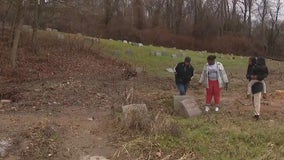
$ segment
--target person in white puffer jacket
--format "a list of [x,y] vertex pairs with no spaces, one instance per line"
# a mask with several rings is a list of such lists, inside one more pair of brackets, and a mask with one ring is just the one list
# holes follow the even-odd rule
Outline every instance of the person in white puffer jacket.
[[208,62],[204,67],[200,78],[199,83],[201,86],[203,84],[206,89],[206,101],[205,110],[207,113],[210,109],[212,99],[214,96],[215,110],[217,112],[219,111],[221,94],[221,89],[224,88],[227,90],[229,81],[225,70],[223,64],[214,60],[216,60],[216,56],[214,55],[209,55],[207,58],[207,62]]

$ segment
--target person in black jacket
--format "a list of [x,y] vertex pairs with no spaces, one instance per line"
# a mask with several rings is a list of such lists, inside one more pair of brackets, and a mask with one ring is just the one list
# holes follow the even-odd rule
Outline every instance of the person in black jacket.
[[192,65],[191,64],[191,58],[186,56],[184,62],[178,63],[176,67],[175,68],[175,81],[178,89],[180,93],[180,95],[186,95],[187,90],[189,86],[192,76],[193,78],[194,73],[194,69]]
[[251,80],[257,80],[257,82],[256,82],[252,85],[252,89],[251,89],[253,96],[254,116],[257,120],[260,118],[260,113],[261,101],[262,93],[264,89],[264,86],[262,82],[268,75],[268,69],[265,63],[265,59],[263,58],[257,58],[257,61],[255,66],[252,70]]
[[[247,91],[247,98],[250,98],[252,93],[252,85],[257,82],[261,82],[263,86],[263,95],[265,99],[266,97],[266,84],[264,80],[264,79],[260,81],[256,79],[252,79],[253,72],[256,67],[259,67],[259,65],[258,63],[257,65],[257,59],[259,64],[260,63],[261,63],[260,65],[265,66],[266,66],[265,61],[265,59],[261,57],[260,58],[254,57],[250,57],[249,59],[249,63],[248,65],[246,77],[249,81]],[[268,74],[268,71],[267,72]]]

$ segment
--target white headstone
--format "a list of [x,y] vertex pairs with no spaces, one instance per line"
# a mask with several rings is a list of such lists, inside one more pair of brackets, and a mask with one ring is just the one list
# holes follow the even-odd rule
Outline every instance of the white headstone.
[[58,39],[63,40],[65,39],[65,36],[63,34],[59,34],[57,35]]
[[161,52],[155,52],[155,55],[158,56],[162,56]]
[[176,71],[172,68],[166,68],[166,71],[170,73],[174,73]]
[[89,156],[84,156],[79,159],[82,160],[110,160],[102,156],[91,156],[87,155]]

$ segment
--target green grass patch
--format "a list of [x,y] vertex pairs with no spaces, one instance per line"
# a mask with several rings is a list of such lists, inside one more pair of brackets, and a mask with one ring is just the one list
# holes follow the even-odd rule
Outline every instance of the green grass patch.
[[[204,64],[206,63],[206,59],[208,55],[213,53],[202,53],[195,51],[184,50],[180,50],[172,48],[159,47],[155,46],[144,46],[142,47],[134,46],[130,44],[126,44],[120,41],[108,40],[101,40],[102,47],[104,52],[111,56],[115,56],[114,53],[117,52],[121,54],[117,58],[123,61],[131,64],[135,66],[142,66],[146,68],[146,71],[152,75],[162,77],[167,76],[171,76],[173,75],[165,71],[166,68],[174,68],[177,63],[183,61],[184,55],[192,57],[192,64],[195,68],[197,72],[201,72]],[[218,61],[222,62],[227,70],[231,72],[238,71],[242,70],[244,72],[247,66],[247,58],[243,57],[236,56],[230,55],[216,54]],[[155,56],[151,55],[151,52],[156,52],[154,51],[162,53],[165,52],[169,55],[165,56]],[[129,50],[133,51],[133,55],[128,55],[125,53]],[[172,58],[173,53],[179,56],[176,58]]]
[[[233,159],[231,160],[252,159],[265,159],[270,156],[277,159],[283,156],[283,150],[279,152],[279,148],[283,148],[284,142],[284,127],[281,123],[266,121],[261,121],[257,122],[251,119],[246,119],[239,117],[228,118],[223,115],[211,115],[208,117],[203,117],[193,118],[189,120],[184,119],[178,120],[183,127],[184,131],[183,132],[186,140],[177,141],[179,147],[183,147],[188,150],[191,150],[201,155],[206,159],[222,159],[226,160]],[[164,144],[164,140],[160,142]]]
[[284,127],[281,122],[267,121],[258,121],[241,117],[229,117],[217,114],[213,114],[211,115],[206,115],[199,117],[188,119],[176,119],[177,123],[182,127],[182,136],[178,137],[170,134],[163,134],[141,138],[141,137],[132,141],[129,147],[131,151],[139,151],[141,153],[141,148],[149,148],[149,144],[154,145],[156,150],[160,149],[165,153],[170,153],[177,150],[187,152],[193,152],[200,157],[197,159],[216,160],[244,160],[242,159],[251,160],[278,160],[284,157]]

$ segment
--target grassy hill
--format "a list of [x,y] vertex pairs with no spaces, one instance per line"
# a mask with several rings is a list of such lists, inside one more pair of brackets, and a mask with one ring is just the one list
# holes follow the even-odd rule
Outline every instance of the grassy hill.
[[[280,159],[284,159],[284,128],[283,109],[279,105],[277,110],[281,113],[282,117],[275,116],[275,111],[269,111],[268,106],[262,106],[267,112],[262,120],[257,122],[253,119],[251,114],[252,106],[243,106],[237,103],[236,100],[244,101],[245,91],[246,81],[244,77],[247,65],[248,57],[243,57],[213,53],[217,55],[217,60],[223,63],[229,75],[231,83],[231,87],[230,91],[224,93],[224,97],[230,99],[220,114],[212,113],[189,119],[185,119],[177,117],[172,117],[172,121],[179,131],[172,131],[173,128],[166,126],[170,129],[169,133],[139,137],[133,141],[129,142],[128,149],[132,151],[148,153],[162,151],[164,156],[169,156],[169,159],[175,159],[172,151],[183,151],[184,154],[179,156],[186,159],[239,160],[247,159],[256,160],[272,159],[276,160]],[[192,59],[192,63],[198,73],[200,73],[203,66],[206,62],[206,58],[210,53],[176,49],[152,46],[143,46],[141,47],[119,41],[109,40],[102,40],[102,50],[109,55],[136,66],[145,66],[146,72],[158,77],[173,77],[172,73],[168,73],[164,70],[169,67],[174,67],[178,62],[183,61],[183,56],[190,56]],[[284,64],[271,60],[267,60],[271,75],[267,82],[272,95],[275,87],[281,90],[280,81],[275,79],[275,72]],[[193,95],[199,97],[204,97],[203,93],[198,89],[190,89]],[[152,54],[158,51],[166,56],[156,56]],[[171,56],[176,53],[177,59]],[[177,136],[175,132],[181,132]],[[173,105],[169,102],[168,107]],[[129,52],[133,53],[131,55],[127,54]],[[196,82],[199,77],[194,80]],[[172,95],[164,95],[169,97]],[[275,101],[271,98],[270,101]]]
[[[146,71],[157,76],[163,76],[170,75],[165,72],[165,68],[172,68],[179,62],[183,61],[185,56],[188,56],[192,58],[192,64],[196,69],[196,70],[200,72],[206,62],[206,57],[210,54],[205,51],[201,52],[186,50],[181,50],[173,48],[169,48],[153,46],[145,46],[139,47],[139,46],[127,43],[123,43],[122,41],[106,40],[102,40],[103,50],[106,53],[126,62],[136,66],[145,66]],[[240,70],[238,69],[246,70],[247,58],[231,55],[226,55],[222,54],[214,53],[218,58],[218,60],[222,62],[226,67],[227,69],[232,70]],[[154,56],[155,52],[158,52],[162,55],[158,56]],[[173,58],[173,54],[177,56],[176,58]],[[132,55],[131,55],[127,52],[132,52]]]
[[[139,46],[112,40],[96,39],[79,35],[68,34],[57,32],[41,31],[40,35],[46,39],[41,39],[43,51],[48,57],[37,62],[35,66],[44,61],[47,68],[52,64],[48,61],[58,61],[53,69],[45,71],[53,76],[53,72],[67,59],[68,65],[59,73],[55,84],[69,82],[68,75],[80,81],[75,83],[69,91],[67,86],[66,92],[61,88],[54,87],[51,92],[42,85],[36,86],[42,89],[44,96],[31,91],[41,102],[47,92],[50,96],[60,102],[58,97],[65,96],[60,104],[64,104],[65,100],[73,97],[75,106],[68,106],[76,108],[76,104],[81,104],[79,95],[88,103],[85,107],[87,111],[81,111],[80,106],[76,110],[76,114],[70,113],[70,109],[62,105],[54,107],[61,112],[55,113],[67,119],[65,124],[59,126],[67,130],[61,136],[68,133],[70,117],[66,116],[70,114],[77,121],[70,121],[75,125],[85,131],[75,143],[86,148],[80,141],[90,142],[89,152],[98,145],[84,137],[95,138],[98,134],[108,140],[102,143],[108,146],[115,145],[120,147],[114,154],[112,159],[153,159],[174,160],[178,159],[215,160],[282,160],[284,156],[284,121],[283,98],[277,94],[276,90],[283,90],[284,64],[276,61],[267,60],[270,72],[267,82],[269,94],[269,98],[262,106],[262,119],[256,122],[252,117],[252,105],[243,105],[249,102],[245,97],[247,81],[244,76],[247,65],[247,57],[242,57],[231,55],[216,54],[219,61],[223,63],[228,73],[230,81],[230,89],[223,93],[221,113],[212,112],[188,119],[180,117],[173,113],[173,95],[177,94],[173,79],[173,74],[165,71],[166,68],[172,68],[186,56],[192,57],[192,63],[196,70],[196,75],[192,83],[189,94],[194,95],[202,107],[204,99],[204,88],[197,87],[197,80],[208,55],[213,53],[200,52],[152,46]],[[105,107],[106,99],[111,98],[106,102],[111,102],[119,107],[120,103],[113,101],[114,94],[120,94],[118,99],[122,97],[124,92],[118,92],[120,88],[114,88],[124,83],[128,87],[132,87],[135,82],[135,98],[140,102],[145,102],[149,108],[152,122],[149,128],[138,130],[132,129],[120,131],[119,123],[112,123],[121,116],[119,113],[110,119],[98,114],[101,118],[100,133],[95,130],[88,131],[95,121],[84,121],[89,114],[94,112],[94,106],[98,110]],[[144,67],[147,74],[132,80],[126,80],[119,78],[120,68],[113,70],[108,62],[113,63],[113,58],[130,64],[136,67]],[[78,135],[71,134],[69,140],[71,145]],[[94,50],[101,53],[99,56],[92,52],[88,53],[88,49]],[[70,146],[63,146],[63,151],[57,150],[59,154],[65,151]],[[166,56],[154,56],[153,52],[158,52]],[[64,70],[71,73],[64,76]],[[46,101],[38,106],[44,109],[41,105],[46,105]],[[37,118],[37,112],[33,112],[32,115]],[[34,82],[27,83],[31,86],[35,86]],[[177,58],[172,58],[173,54],[177,54]],[[57,119],[57,123],[61,123],[61,119]],[[97,105],[92,105],[98,102],[102,102]],[[46,107],[51,108],[52,103]],[[83,116],[78,119],[76,115]],[[51,54],[57,54],[54,58]],[[67,139],[61,139],[65,143]],[[108,78],[108,74],[113,75]],[[27,96],[31,95],[28,91]],[[85,48],[83,53],[82,48]]]

